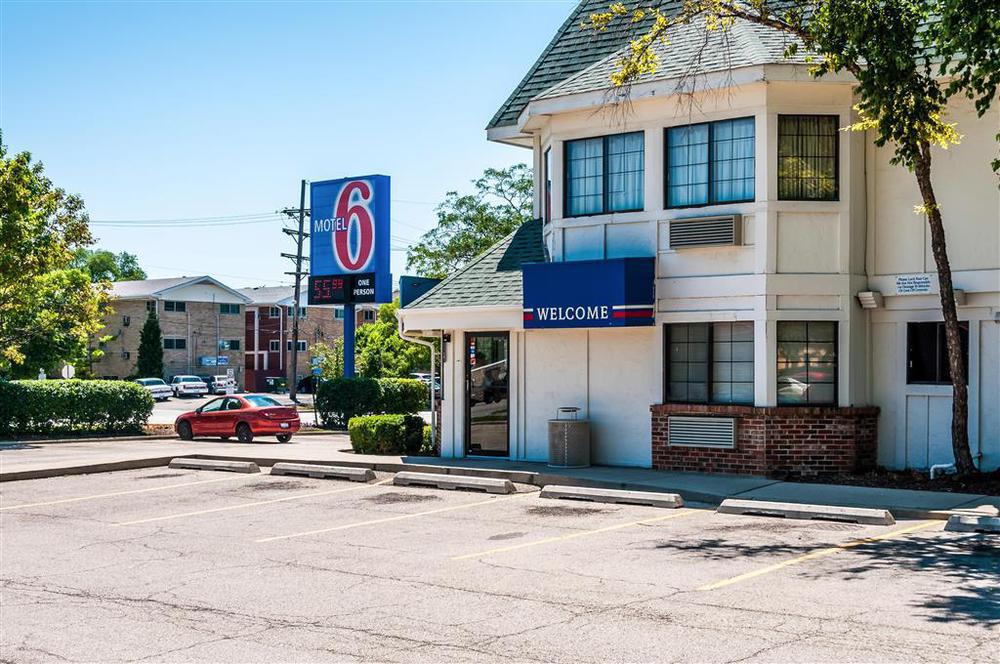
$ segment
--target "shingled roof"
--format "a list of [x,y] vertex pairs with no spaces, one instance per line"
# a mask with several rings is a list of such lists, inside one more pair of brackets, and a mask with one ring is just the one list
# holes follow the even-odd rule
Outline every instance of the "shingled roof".
[[607,11],[611,0],[581,0],[522,80],[489,122],[487,129],[514,125],[518,117],[530,100],[542,92],[616,51],[621,47],[629,33],[634,30],[642,30],[649,25],[647,20],[634,25],[624,21],[616,21],[603,33],[580,27],[592,13]]
[[524,263],[543,262],[545,257],[541,231],[542,227],[541,220],[533,220],[523,224],[513,233],[494,245],[468,265],[448,277],[421,297],[406,307],[406,309],[419,309],[484,306],[522,306],[522,276],[521,267]]
[[[651,49],[660,58],[656,73],[642,75],[635,83],[639,84],[659,80],[678,79],[695,75],[726,71],[734,68],[758,65],[783,63],[800,64],[806,63],[810,53],[804,49],[800,41],[772,28],[739,20],[728,30],[707,30],[703,17],[687,23],[673,26],[665,32],[666,42],[655,41]],[[625,51],[626,46],[534,97],[540,99],[559,97],[577,93],[604,90],[611,87],[610,77],[619,67],[619,62]],[[785,57],[786,50],[793,42],[799,49],[790,57]]]

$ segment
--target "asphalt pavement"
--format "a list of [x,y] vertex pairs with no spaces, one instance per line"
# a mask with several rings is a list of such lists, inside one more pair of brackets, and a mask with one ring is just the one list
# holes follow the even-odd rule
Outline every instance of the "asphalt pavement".
[[891,527],[725,515],[693,503],[678,510],[546,500],[528,485],[508,497],[393,486],[384,472],[371,484],[300,478],[152,468],[0,484],[0,660],[21,662],[78,661],[440,661],[913,662],[997,662],[1000,651],[1000,543],[995,536],[944,532],[942,521],[900,521]]

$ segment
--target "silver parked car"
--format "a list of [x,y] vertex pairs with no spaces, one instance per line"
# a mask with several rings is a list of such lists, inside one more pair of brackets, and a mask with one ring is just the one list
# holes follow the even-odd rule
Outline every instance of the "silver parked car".
[[134,381],[145,388],[153,397],[157,401],[167,401],[174,393],[173,389],[163,380],[159,378],[141,378]]

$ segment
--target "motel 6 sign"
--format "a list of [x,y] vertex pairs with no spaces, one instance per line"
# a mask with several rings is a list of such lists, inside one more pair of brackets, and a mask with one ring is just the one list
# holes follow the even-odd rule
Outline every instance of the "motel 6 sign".
[[343,304],[361,302],[391,302],[390,247],[390,177],[383,175],[369,175],[311,183],[311,199],[309,304]]

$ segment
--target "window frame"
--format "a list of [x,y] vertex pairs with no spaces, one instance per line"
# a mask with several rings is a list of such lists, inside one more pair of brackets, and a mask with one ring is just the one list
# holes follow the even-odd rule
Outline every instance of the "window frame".
[[280,340],[274,339],[270,339],[268,347],[268,352],[276,352],[281,353],[281,347]]
[[[758,136],[757,137],[756,115],[749,115],[722,119],[713,121],[665,127],[663,131],[664,162],[663,175],[663,198],[664,209],[670,210],[703,208],[713,206],[750,203],[755,202],[757,194],[756,179],[756,152]],[[714,162],[712,158],[712,150],[714,134],[714,125],[724,122],[753,119],[754,131],[753,141],[754,145],[754,196],[747,199],[724,201],[716,201],[712,200],[713,185],[715,172]],[[686,205],[669,205],[669,150],[670,146],[669,137],[670,130],[704,125],[708,127],[708,138],[707,142],[708,150],[708,179],[707,183],[708,199],[706,203]]]
[[549,224],[552,220],[552,147],[550,144],[543,152],[543,157],[542,161],[543,167],[543,177],[542,181],[543,193],[542,212],[543,224]]
[[[776,118],[775,129],[776,138],[775,151],[775,194],[778,201],[832,203],[840,202],[840,131],[839,127],[841,122],[839,114],[793,113],[778,113]],[[834,136],[834,194],[832,198],[824,199],[794,197],[786,198],[780,195],[780,161],[781,157],[779,153],[781,136],[780,125],[782,117],[802,117],[833,118],[837,127]]]
[[[952,386],[947,354],[947,344],[943,321],[906,321],[906,385],[929,385]],[[935,325],[935,374],[938,379],[933,381],[915,380],[911,379],[911,352],[912,328],[919,325]],[[969,384],[970,342],[968,321],[959,321],[960,333],[960,338],[963,342],[965,377],[966,386]],[[942,380],[937,372],[943,367],[949,374],[946,380]]]
[[[562,196],[562,218],[578,218],[591,217],[611,214],[641,212],[645,209],[646,193],[644,183],[646,170],[645,147],[645,130],[640,130],[606,135],[580,137],[562,141],[563,153],[562,176],[563,187]],[[609,163],[608,144],[609,138],[629,135],[641,135],[643,148],[643,163],[641,183],[643,183],[642,202],[641,207],[621,210],[608,210],[609,186],[608,167]],[[569,214],[569,162],[568,153],[570,144],[579,141],[602,139],[602,168],[601,211],[589,213],[575,214]]]
[[173,313],[186,313],[186,301],[166,300],[162,303],[164,304],[163,311]]
[[[730,321],[703,321],[668,323],[663,323],[662,337],[663,349],[663,403],[686,405],[741,406],[754,406],[756,401],[755,387],[757,370],[755,359],[752,363],[754,376],[754,380],[750,381],[753,395],[749,403],[741,403],[716,401],[712,400],[714,380],[714,346],[716,342],[714,336],[714,323],[752,323],[752,321],[738,320]],[[674,400],[669,399],[670,389],[670,336],[669,329],[671,325],[707,325],[706,352],[706,401]],[[754,339],[750,342],[756,346],[756,330],[754,329]],[[738,383],[747,383],[747,381],[730,381],[719,382]],[[690,383],[694,381],[684,381]],[[733,362],[730,358],[729,363]]]
[[[841,366],[841,350],[839,346],[840,336],[840,322],[836,320],[811,320],[789,319],[776,321],[775,330],[775,361],[774,365],[775,371],[774,379],[776,407],[798,408],[821,407],[838,407],[840,393],[839,386],[839,374]],[[833,344],[835,352],[835,358],[833,372],[833,395],[831,401],[822,403],[808,401],[801,403],[780,403],[778,391],[781,385],[778,380],[778,375],[780,359],[778,352],[779,339],[778,328],[783,323],[827,323],[833,325]],[[808,361],[806,365],[807,371],[809,366]],[[830,343],[828,342],[816,342],[820,343]]]
[[219,303],[219,315],[240,315],[240,305],[231,303]]
[[282,316],[282,308],[278,306],[268,306],[268,319],[280,319]]
[[[307,341],[303,339],[299,339],[298,342],[299,347],[297,352],[303,352],[307,350]],[[293,341],[290,339],[286,341],[286,352],[292,352],[292,347]]]
[[[186,345],[187,338],[182,337],[163,337],[163,346],[164,350],[187,350]],[[172,343],[170,347],[166,346],[168,341]],[[181,342],[181,346],[177,347],[177,342]]]

